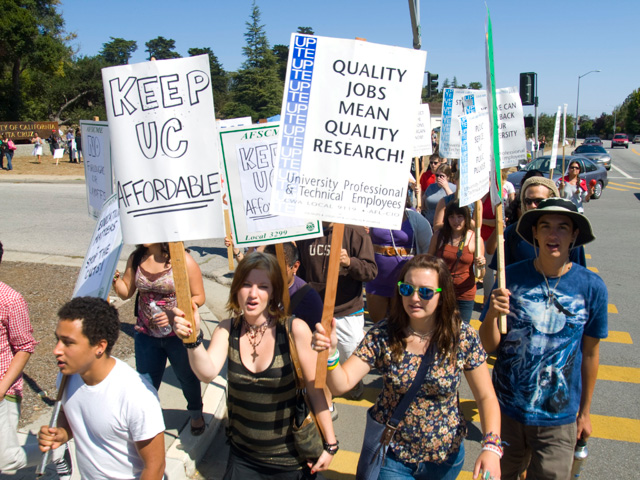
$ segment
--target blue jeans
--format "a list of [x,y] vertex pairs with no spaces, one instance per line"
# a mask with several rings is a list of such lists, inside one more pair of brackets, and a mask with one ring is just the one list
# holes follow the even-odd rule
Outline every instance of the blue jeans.
[[457,300],[457,305],[460,313],[461,319],[464,323],[469,323],[472,315],[475,302],[474,300]]
[[5,153],[5,156],[7,160],[7,165],[6,169],[8,170],[12,170],[12,158],[13,154],[12,150],[9,154],[9,152]]
[[411,464],[402,462],[398,460],[390,449],[387,453],[385,464],[382,466],[378,480],[402,480],[406,479],[439,480],[455,480],[461,471],[464,463],[464,443],[462,443],[459,450],[451,454],[444,463],[423,462],[418,464]]
[[156,390],[160,387],[165,369],[167,359],[169,359],[177,378],[180,382],[183,394],[187,402],[187,409],[190,413],[192,418],[199,418],[202,412],[203,407],[200,382],[191,369],[186,349],[180,339],[175,336],[159,338],[152,337],[143,333],[136,332],[134,337],[135,347],[136,370],[143,375],[147,374]]

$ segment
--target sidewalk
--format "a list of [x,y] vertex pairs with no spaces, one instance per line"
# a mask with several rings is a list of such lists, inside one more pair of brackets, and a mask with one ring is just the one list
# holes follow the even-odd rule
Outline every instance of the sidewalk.
[[[179,480],[193,478],[196,474],[196,463],[200,461],[209,448],[226,416],[226,366],[216,379],[209,384],[202,384],[204,415],[207,426],[206,432],[196,438],[190,434],[190,420],[186,407],[186,402],[172,368],[168,365],[159,391],[159,395],[165,420],[166,478],[170,480]],[[207,301],[199,310],[202,320],[202,327],[206,347],[220,318],[213,311],[223,315],[229,288],[211,280],[212,276],[224,278],[224,272],[207,271],[204,280]],[[83,258],[28,253],[6,252],[2,260],[10,262],[32,262],[80,267],[82,263]],[[44,425],[50,423],[51,409],[21,431],[25,436],[34,435]],[[25,480],[35,478],[35,467],[19,471],[16,475],[0,475],[0,480]],[[41,479],[46,480],[56,480],[58,475],[48,469],[46,474]],[[72,479],[80,479],[74,456],[74,471]],[[135,369],[135,357],[123,359]],[[126,262],[121,260],[118,267],[122,272],[126,268]],[[124,303],[121,299],[115,299],[115,305]],[[71,440],[72,453],[76,453]]]

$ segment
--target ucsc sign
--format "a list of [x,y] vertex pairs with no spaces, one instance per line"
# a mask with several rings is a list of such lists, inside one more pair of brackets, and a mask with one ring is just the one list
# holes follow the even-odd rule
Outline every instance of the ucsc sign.
[[53,130],[58,131],[58,122],[0,122],[0,135],[10,137],[16,140],[29,140],[34,137],[36,133],[43,138],[48,138]]

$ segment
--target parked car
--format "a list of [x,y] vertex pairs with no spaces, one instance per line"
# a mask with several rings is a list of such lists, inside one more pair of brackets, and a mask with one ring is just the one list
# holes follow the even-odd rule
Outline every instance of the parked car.
[[602,140],[598,137],[587,137],[584,141],[582,145],[590,145],[603,146]]
[[[565,156],[565,167],[568,171],[568,167],[571,162],[579,162],[582,166],[582,172],[580,177],[585,179],[588,185],[592,179],[596,180],[595,192],[590,199],[598,199],[602,194],[603,189],[607,186],[608,182],[607,170],[602,166],[582,156]],[[550,156],[546,155],[537,158],[528,164],[522,170],[509,174],[507,180],[513,184],[516,189],[520,189],[522,179],[528,170],[537,170],[549,177]],[[561,178],[562,158],[559,156],[553,175],[553,179],[556,183]]]
[[628,149],[629,140],[627,134],[615,134],[611,142],[611,148],[613,148],[617,146],[623,146]]
[[589,145],[583,144],[575,149],[572,153],[572,155],[579,155],[587,158],[591,160],[600,165],[603,165],[607,170],[611,170],[611,157],[604,147],[591,144]]
[[633,144],[638,143],[640,143],[640,135],[635,135],[633,138],[632,142]]

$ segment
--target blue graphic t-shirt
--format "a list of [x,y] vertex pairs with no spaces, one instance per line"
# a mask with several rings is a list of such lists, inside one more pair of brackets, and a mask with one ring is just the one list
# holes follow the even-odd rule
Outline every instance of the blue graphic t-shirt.
[[[575,421],[579,407],[581,390],[582,337],[606,338],[608,332],[607,317],[608,293],[601,277],[574,263],[555,288],[558,277],[548,279],[554,298],[550,299],[544,277],[536,271],[532,260],[526,260],[506,267],[506,285],[510,292],[510,312],[507,318],[507,334],[502,336],[493,373],[493,382],[503,413],[525,425],[542,426],[564,425]],[[485,318],[488,308],[488,301],[481,315],[481,321]]]

